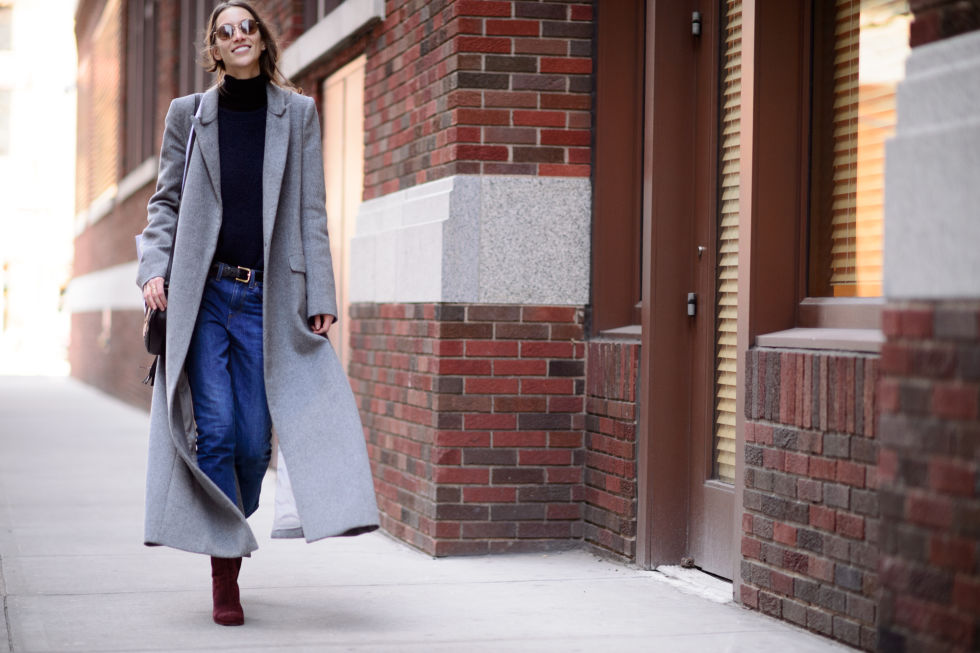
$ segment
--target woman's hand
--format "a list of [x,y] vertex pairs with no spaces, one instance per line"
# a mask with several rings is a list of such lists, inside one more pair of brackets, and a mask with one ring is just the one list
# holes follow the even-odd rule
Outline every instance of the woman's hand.
[[310,320],[310,326],[313,333],[326,337],[333,322],[336,321],[336,317],[329,314],[319,314],[314,316]]
[[164,281],[163,277],[154,277],[147,281],[143,287],[143,294],[144,300],[148,307],[159,310],[166,310],[167,300],[164,290]]

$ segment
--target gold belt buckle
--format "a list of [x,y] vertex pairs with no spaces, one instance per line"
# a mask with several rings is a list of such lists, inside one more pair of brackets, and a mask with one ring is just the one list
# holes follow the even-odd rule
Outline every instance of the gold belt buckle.
[[[244,283],[249,283],[252,275],[252,270],[241,266],[236,266],[239,271],[235,278],[236,281]],[[240,275],[243,270],[246,274],[245,278],[241,278]]]

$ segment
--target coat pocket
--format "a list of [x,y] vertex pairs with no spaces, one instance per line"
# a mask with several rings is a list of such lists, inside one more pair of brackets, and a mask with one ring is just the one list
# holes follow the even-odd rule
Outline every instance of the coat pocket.
[[305,258],[302,254],[293,254],[289,256],[289,263],[291,271],[305,274],[306,271]]

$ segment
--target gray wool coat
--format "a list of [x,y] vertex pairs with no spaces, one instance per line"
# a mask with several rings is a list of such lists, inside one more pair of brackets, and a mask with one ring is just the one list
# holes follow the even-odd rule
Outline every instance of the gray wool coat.
[[[338,314],[327,230],[320,130],[314,100],[269,84],[262,205],[264,255],[263,324],[264,373],[270,413],[287,466],[302,528],[292,534],[312,541],[331,536],[360,534],[378,528],[377,506],[361,423],[349,382],[328,340],[311,332],[307,318],[317,314]],[[146,492],[145,543],[223,557],[245,556],[259,546],[240,509],[200,470],[195,461],[195,430],[191,396],[184,365],[222,219],[218,139],[218,95],[214,87],[201,96],[199,115],[194,116],[194,95],[173,100],[167,115],[156,191],[149,201],[137,282],[140,288],[151,278],[165,275],[178,206],[179,217],[168,297],[166,351],[158,363],[152,401]],[[188,135],[192,119],[197,138],[190,156],[182,200],[180,194]]]

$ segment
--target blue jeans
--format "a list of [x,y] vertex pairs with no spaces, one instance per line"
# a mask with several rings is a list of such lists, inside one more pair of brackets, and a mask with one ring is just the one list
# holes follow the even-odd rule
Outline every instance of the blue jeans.
[[262,284],[253,280],[245,284],[230,278],[218,279],[210,276],[206,283],[186,362],[186,369],[192,394],[197,433],[197,460],[200,468],[248,517],[257,509],[262,481],[271,457],[271,421],[265,391],[263,365]]

